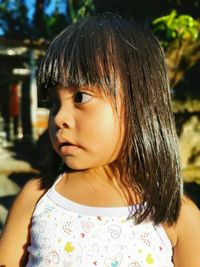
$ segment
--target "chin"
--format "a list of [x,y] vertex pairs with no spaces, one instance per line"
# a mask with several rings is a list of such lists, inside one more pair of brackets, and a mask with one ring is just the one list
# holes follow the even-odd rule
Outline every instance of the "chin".
[[67,160],[63,160],[68,168],[75,171],[79,171],[90,170],[100,167],[104,166],[104,164],[90,164],[83,162],[77,161]]
[[85,164],[80,164],[80,162],[76,163],[78,162],[74,162],[64,161],[67,167],[72,170],[77,171],[86,170],[91,168],[91,167]]

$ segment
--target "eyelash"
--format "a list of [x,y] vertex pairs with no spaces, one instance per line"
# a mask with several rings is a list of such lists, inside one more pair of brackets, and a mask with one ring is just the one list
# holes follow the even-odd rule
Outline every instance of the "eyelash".
[[[92,97],[91,95],[83,91],[79,91],[75,93],[74,96],[74,102],[77,104],[83,104],[89,101]],[[80,95],[84,96],[83,95],[87,96],[85,101],[81,102],[77,101],[76,97],[80,96]]]
[[[92,97],[91,95],[87,93],[82,91],[79,91],[75,93],[73,97],[74,103],[80,105],[85,103],[89,101]],[[58,110],[60,105],[58,100],[51,99],[46,101],[46,105],[50,111],[54,111],[54,112]],[[83,100],[83,95],[86,96],[87,96],[85,101],[81,101]],[[82,96],[81,99],[77,97],[80,97],[80,95]]]

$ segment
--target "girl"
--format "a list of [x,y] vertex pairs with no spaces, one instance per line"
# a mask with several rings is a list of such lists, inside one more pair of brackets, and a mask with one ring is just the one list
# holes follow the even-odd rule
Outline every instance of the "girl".
[[172,118],[168,80],[167,80],[163,54],[158,42],[150,32],[134,23],[111,15],[87,18],[66,28],[53,40],[39,69],[38,78],[38,86],[50,106],[49,125],[49,133],[52,145],[59,156],[60,161],[55,155],[51,156],[51,163],[46,170],[46,177],[29,181],[18,196],[10,212],[0,243],[0,263],[5,267],[22,266],[71,266],[144,267],[148,266],[165,267],[200,267],[200,217],[198,208],[182,195],[182,184],[180,176],[179,158],[174,123]]

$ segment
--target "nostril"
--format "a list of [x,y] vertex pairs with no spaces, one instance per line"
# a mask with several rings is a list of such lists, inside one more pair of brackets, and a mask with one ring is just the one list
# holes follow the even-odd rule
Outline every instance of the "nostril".
[[63,123],[63,127],[66,128],[68,128],[68,125],[65,123]]

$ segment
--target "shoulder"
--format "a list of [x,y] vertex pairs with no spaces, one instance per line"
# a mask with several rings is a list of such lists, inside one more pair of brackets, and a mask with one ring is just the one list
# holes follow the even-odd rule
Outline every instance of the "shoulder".
[[23,217],[27,216],[31,216],[36,204],[43,195],[45,193],[45,189],[41,189],[41,179],[35,178],[37,179],[32,179],[27,182],[21,190],[17,196],[12,206],[8,215],[8,220],[14,213],[14,215],[23,214]]
[[41,179],[32,179],[28,181],[17,196],[15,201],[11,209],[16,208],[16,206],[20,206],[24,208],[25,209],[24,212],[27,209],[31,215],[33,211],[35,207],[35,206],[39,200],[43,195],[45,193],[45,189],[41,189]]
[[176,236],[177,234],[177,240],[176,244],[174,248],[174,258],[175,266],[180,267],[178,266],[184,267],[189,266],[194,267],[198,267],[200,262],[200,256],[199,252],[200,244],[200,211],[192,201],[185,197],[182,197],[182,204],[180,212],[179,218],[175,226]]
[[[190,236],[196,232],[196,234],[200,234],[200,211],[197,207],[189,198],[185,197],[182,198],[182,203],[180,213],[176,226],[176,230],[178,238],[178,240],[182,240],[180,239],[183,238]],[[198,237],[200,240],[199,236]]]
[[[9,212],[7,220],[1,235],[0,244],[0,265],[3,264],[6,266],[24,266],[20,264],[23,262],[27,255],[26,250],[29,244],[30,240],[30,232],[29,234],[31,220],[32,216],[35,206],[39,200],[46,191],[40,188],[41,183],[40,179],[33,179],[28,181],[17,196]],[[18,265],[15,264],[18,263]]]
[[31,204],[29,203],[35,204],[35,202],[37,202],[41,196],[45,193],[45,189],[41,189],[41,179],[37,178],[36,178],[28,181],[24,186],[17,197],[17,198],[21,199],[26,198],[28,200],[27,204]]
[[197,223],[199,227],[200,225],[200,211],[194,203],[188,198],[184,196],[182,199],[182,203],[181,207],[180,214],[177,224],[177,229],[178,231],[182,231],[182,227],[188,227],[188,222],[190,225],[191,226],[196,226]]

